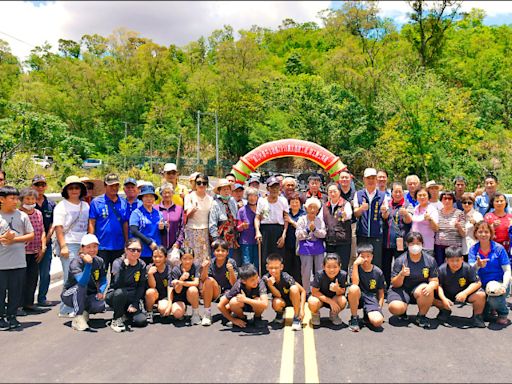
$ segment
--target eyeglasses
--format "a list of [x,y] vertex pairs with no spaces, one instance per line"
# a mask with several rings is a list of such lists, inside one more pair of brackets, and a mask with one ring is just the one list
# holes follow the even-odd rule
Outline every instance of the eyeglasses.
[[127,250],[133,253],[141,253],[141,249],[137,248],[127,248]]
[[[48,184],[44,183],[37,183],[33,185],[36,187],[44,187]],[[0,179],[1,182],[3,180],[1,179]]]
[[471,205],[474,203],[471,201],[463,201],[462,204],[467,205]]
[[454,199],[450,196],[443,196],[443,198],[441,199],[446,200],[452,200]]
[[198,186],[207,186],[208,182],[204,181],[197,181],[196,184]]
[[167,171],[164,173],[169,174],[177,174],[177,171]]

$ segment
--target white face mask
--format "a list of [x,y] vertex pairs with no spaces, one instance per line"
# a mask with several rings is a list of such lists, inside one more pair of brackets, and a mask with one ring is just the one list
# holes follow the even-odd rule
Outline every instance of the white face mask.
[[36,204],[32,204],[28,205],[29,204],[23,204],[23,208],[27,210],[31,210],[35,208],[36,206]]
[[422,249],[422,245],[416,244],[408,246],[408,249],[411,254],[417,254],[421,253]]

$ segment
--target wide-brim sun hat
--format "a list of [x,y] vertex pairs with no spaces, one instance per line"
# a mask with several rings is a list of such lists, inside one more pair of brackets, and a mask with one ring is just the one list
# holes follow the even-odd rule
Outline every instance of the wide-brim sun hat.
[[223,187],[229,186],[231,189],[232,184],[226,179],[219,179],[217,184],[214,189],[214,192],[217,194],[219,194],[220,189]]
[[138,199],[141,200],[144,195],[152,194],[156,200],[157,199],[160,197],[156,194],[154,186],[150,185],[143,185],[139,194],[138,195]]
[[82,176],[84,177],[80,177],[80,179],[83,183],[87,183],[88,182],[93,184],[93,194],[92,192],[93,197],[95,197],[105,193],[105,186],[103,181],[99,179],[94,179],[87,176]]
[[81,178],[75,175],[70,175],[72,176],[68,176],[65,180],[64,186],[62,188],[61,194],[64,198],[68,199],[67,189],[70,185],[75,184],[77,184],[81,189],[81,193],[80,198],[84,197],[87,193],[87,189],[85,184],[84,183],[81,179]]

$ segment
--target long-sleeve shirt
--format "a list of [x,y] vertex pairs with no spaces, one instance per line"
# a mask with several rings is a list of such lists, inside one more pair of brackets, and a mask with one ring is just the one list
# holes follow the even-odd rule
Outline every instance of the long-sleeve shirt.
[[324,221],[321,215],[316,215],[313,221],[315,229],[310,232],[308,215],[304,215],[299,218],[297,222],[296,235],[299,244],[298,255],[317,255],[325,252],[324,239],[326,235],[326,229]]
[[164,221],[167,225],[162,232],[162,245],[168,249],[176,243],[180,246],[183,244],[184,238],[184,214],[183,207],[176,204],[174,204],[168,208],[165,208],[162,203],[154,207],[154,209],[158,210],[163,216]]
[[126,266],[124,262],[125,257],[122,256],[114,260],[112,267],[112,275],[111,288],[116,289],[121,288],[125,288],[130,291],[134,291],[135,293],[133,302],[130,304],[138,308],[139,300],[143,299],[145,293],[147,277],[146,270],[146,264],[140,258],[135,266],[130,265]]

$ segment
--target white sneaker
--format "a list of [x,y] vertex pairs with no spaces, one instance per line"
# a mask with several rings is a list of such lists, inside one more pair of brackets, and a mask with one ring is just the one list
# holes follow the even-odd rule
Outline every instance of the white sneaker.
[[83,311],[83,316],[86,322],[90,321],[89,320],[89,313],[87,311]]
[[315,326],[320,326],[320,314],[318,313],[312,313],[311,322],[312,325]]
[[118,333],[122,332],[126,330],[124,323],[121,318],[117,319],[113,319],[110,325],[111,329]]
[[333,313],[335,312],[330,311],[329,318],[331,322],[335,325],[340,325],[342,324],[342,320],[341,319],[338,315],[339,314]]
[[191,323],[193,325],[198,325],[202,323],[201,318],[197,309],[196,310],[192,310]]
[[72,323],[72,328],[78,331],[84,331],[88,329],[89,327],[83,315],[78,315],[74,317]]
[[59,312],[58,315],[59,318],[73,318],[75,317],[75,313],[74,312],[68,313],[63,313]]
[[294,316],[291,328],[294,331],[300,331],[302,329],[302,325],[300,319]]
[[212,319],[211,312],[205,312],[205,313],[202,319],[201,324],[203,326],[210,326],[212,323]]

